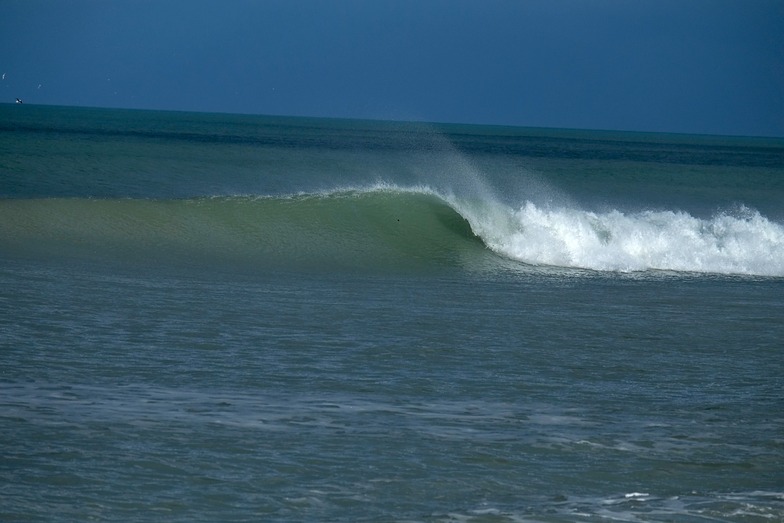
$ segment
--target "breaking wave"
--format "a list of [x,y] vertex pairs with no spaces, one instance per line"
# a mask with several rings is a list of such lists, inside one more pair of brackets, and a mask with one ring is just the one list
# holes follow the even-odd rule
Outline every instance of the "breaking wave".
[[511,261],[527,266],[550,266],[620,272],[659,270],[681,272],[784,276],[784,226],[745,207],[704,219],[679,211],[650,211],[627,213],[616,210],[601,213],[567,207],[551,208],[526,201],[516,208],[487,197],[470,200],[425,187],[376,186],[283,196],[227,196],[185,199],[0,199],[0,241],[5,254],[105,258],[152,263],[238,263],[259,269],[272,268],[379,270],[451,267],[479,269]]

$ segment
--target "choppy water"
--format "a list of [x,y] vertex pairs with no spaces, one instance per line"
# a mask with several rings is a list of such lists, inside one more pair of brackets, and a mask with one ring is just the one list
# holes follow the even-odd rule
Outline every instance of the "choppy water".
[[781,521],[784,517],[784,147],[780,140],[678,136],[37,107],[0,105],[0,519],[31,521],[115,520],[120,521]]

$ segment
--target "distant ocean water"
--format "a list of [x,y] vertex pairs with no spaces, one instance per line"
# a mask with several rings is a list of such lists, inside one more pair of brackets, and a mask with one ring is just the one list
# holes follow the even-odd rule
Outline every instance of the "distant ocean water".
[[784,139],[721,137],[94,109],[0,104],[0,521],[28,521],[570,521],[784,521]]

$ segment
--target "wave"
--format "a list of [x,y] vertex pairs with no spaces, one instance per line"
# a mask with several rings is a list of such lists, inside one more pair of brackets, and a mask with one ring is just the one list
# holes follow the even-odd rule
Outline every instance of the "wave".
[[526,200],[518,209],[484,196],[474,200],[440,192],[425,186],[403,187],[381,184],[370,187],[281,196],[228,196],[166,200],[144,199],[0,199],[0,245],[5,254],[112,259],[139,263],[240,264],[254,269],[277,268],[320,270],[380,270],[458,267],[478,270],[507,267],[511,261],[520,267],[549,266],[620,272],[658,270],[684,272],[784,276],[784,227],[745,207],[704,219],[674,211],[647,211],[634,214],[613,210],[601,214],[576,208],[547,208]]

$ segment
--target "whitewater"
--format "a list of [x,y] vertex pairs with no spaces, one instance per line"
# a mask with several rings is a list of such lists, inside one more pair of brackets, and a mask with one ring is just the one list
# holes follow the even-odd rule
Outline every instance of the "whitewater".
[[598,213],[574,209],[546,209],[527,201],[519,210],[505,212],[506,223],[486,225],[480,222],[475,226],[490,248],[513,259],[531,264],[626,272],[650,270],[708,273],[784,276],[784,226],[770,221],[755,211],[743,208],[736,213],[721,213],[708,220],[696,218],[683,211],[647,211],[631,214],[616,211]]

